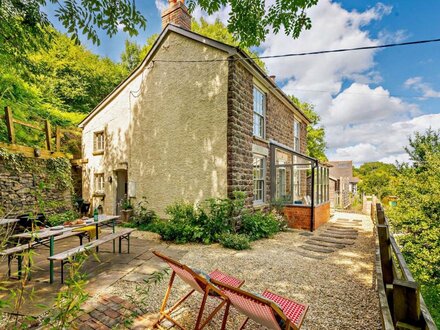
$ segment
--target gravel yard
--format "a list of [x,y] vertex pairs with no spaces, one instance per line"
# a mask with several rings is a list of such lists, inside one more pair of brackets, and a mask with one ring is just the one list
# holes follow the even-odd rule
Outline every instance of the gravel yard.
[[[374,240],[371,221],[367,216],[343,213],[337,213],[329,223],[319,229],[311,237],[299,231],[292,231],[280,233],[273,238],[259,241],[252,244],[252,249],[241,252],[222,248],[218,245],[166,245],[158,241],[157,249],[186,264],[208,272],[217,268],[234,276],[246,280],[243,288],[253,292],[260,293],[266,288],[299,302],[309,304],[309,310],[302,329],[380,329],[377,295],[374,289]],[[324,233],[336,223],[353,224],[358,234],[353,243],[330,253],[324,253],[309,251],[305,254],[301,248],[305,242]],[[148,314],[157,313],[167,286],[169,275],[159,284],[151,287],[144,311]],[[143,280],[135,281],[123,278],[101,293],[119,296],[125,298],[136,292],[135,288],[141,284]],[[200,303],[201,297],[196,294],[178,312],[180,321],[185,324],[193,324],[195,315]],[[177,298],[187,291],[187,287],[179,279],[175,284],[171,298]],[[233,311],[226,328],[231,329],[244,318]],[[220,329],[222,311],[207,328],[212,329]],[[148,233],[136,233],[139,238],[151,240],[159,240],[155,235]],[[159,269],[166,266],[154,257],[149,260]],[[246,329],[260,329],[260,326],[250,322]]]

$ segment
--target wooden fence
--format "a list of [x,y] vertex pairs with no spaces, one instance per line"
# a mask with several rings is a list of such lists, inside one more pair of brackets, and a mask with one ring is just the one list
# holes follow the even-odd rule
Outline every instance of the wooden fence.
[[371,216],[373,221],[376,225],[377,233],[376,248],[376,262],[377,288],[379,297],[383,329],[409,329],[438,330],[432,318],[420,293],[419,286],[415,281],[406,263],[398,245],[395,239],[390,233],[388,220],[380,203],[371,203]]
[[9,144],[8,149],[15,151],[23,152],[25,154],[34,154],[35,152],[34,148],[17,145],[15,130],[15,125],[20,125],[35,130],[44,132],[45,138],[45,151],[41,151],[41,157],[49,156],[56,152],[60,156],[62,151],[61,148],[61,139],[65,133],[70,133],[80,137],[82,131],[78,128],[71,128],[67,129],[59,126],[55,126],[55,134],[52,133],[52,127],[49,121],[45,119],[44,125],[40,126],[35,124],[31,124],[20,120],[13,117],[12,110],[7,106],[4,110],[4,115],[0,115],[0,119],[4,119],[5,121],[8,137]]

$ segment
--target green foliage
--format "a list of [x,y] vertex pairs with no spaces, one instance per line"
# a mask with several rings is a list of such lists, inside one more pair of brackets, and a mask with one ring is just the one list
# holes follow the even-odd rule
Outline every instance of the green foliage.
[[268,238],[279,232],[281,228],[281,224],[277,216],[273,213],[265,213],[257,211],[252,213],[244,214],[242,218],[242,222],[240,227],[239,232],[248,237],[251,241],[258,240],[264,238]]
[[435,131],[430,128],[425,131],[424,135],[423,133],[415,132],[414,137],[409,137],[409,146],[405,147],[405,150],[408,154],[413,162],[414,166],[421,170],[424,170],[427,159],[428,154],[436,153],[440,153],[440,130]]
[[380,199],[395,194],[394,188],[396,175],[397,175],[397,169],[395,165],[378,162],[370,162],[362,164],[355,172],[358,177],[359,175],[360,181],[358,187],[359,191],[368,195],[376,195]]
[[[137,204],[133,209],[134,212],[127,227],[137,228],[141,230],[150,230],[154,231],[154,225],[158,219],[156,213],[148,207],[148,201],[144,196]],[[131,205],[131,202],[128,203]]]
[[240,45],[249,47],[258,45],[265,40],[266,35],[272,30],[276,33],[282,30],[288,35],[297,38],[303,29],[311,29],[311,21],[307,14],[307,9],[317,4],[318,0],[307,0],[277,1],[273,4],[266,6],[266,0],[188,0],[189,9],[192,10],[198,5],[209,14],[219,11],[223,6],[229,5],[231,8],[227,27],[229,32],[233,35],[236,40],[240,40]]
[[80,216],[78,213],[72,210],[68,210],[68,211],[60,213],[56,213],[52,215],[49,215],[47,221],[50,226],[55,226],[62,225],[64,222],[71,221],[78,219]]
[[319,115],[314,111],[314,105],[305,102],[301,102],[299,99],[292,95],[288,97],[290,97],[294,104],[298,106],[298,108],[304,112],[311,122],[311,124],[307,126],[307,153],[308,155],[321,161],[326,161],[328,160],[325,154],[326,148],[327,146],[325,140],[325,130],[323,126],[319,124],[321,119]]
[[249,239],[246,235],[233,233],[226,233],[221,236],[219,240],[220,244],[222,244],[223,247],[232,249],[237,250],[241,250],[250,249],[250,241]]

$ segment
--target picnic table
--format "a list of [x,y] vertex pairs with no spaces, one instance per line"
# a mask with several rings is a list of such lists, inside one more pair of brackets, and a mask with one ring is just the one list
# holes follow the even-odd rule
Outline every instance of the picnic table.
[[[96,239],[100,238],[99,237],[99,227],[103,226],[107,226],[112,227],[112,232],[115,233],[116,220],[120,217],[119,216],[109,215],[98,215],[98,221],[94,221],[93,223],[86,223],[69,227],[65,227],[61,229],[48,228],[35,232],[26,232],[13,235],[15,237],[21,239],[25,239],[29,240],[33,238],[38,242],[41,242],[45,240],[49,239],[49,257],[54,256],[54,247],[55,237],[67,233],[74,231],[80,231],[80,229],[89,226],[96,225]],[[50,283],[53,283],[54,277],[54,267],[53,260],[49,260],[50,264]],[[113,240],[113,251],[115,251],[115,243]],[[98,252],[98,247],[96,247],[96,251]]]

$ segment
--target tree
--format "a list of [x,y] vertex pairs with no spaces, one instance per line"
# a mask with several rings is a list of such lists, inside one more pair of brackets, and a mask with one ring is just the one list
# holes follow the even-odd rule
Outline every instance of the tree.
[[128,72],[130,72],[140,63],[141,59],[141,48],[136,42],[132,42],[126,39],[125,44],[125,48],[122,54],[121,55],[121,64],[124,69]]
[[305,102],[301,102],[299,99],[294,96],[289,96],[294,103],[296,105],[303,111],[310,120],[311,124],[307,126],[307,154],[321,161],[326,161],[328,160],[325,154],[326,147],[325,136],[325,130],[323,126],[319,125],[320,121],[320,117],[315,111],[313,105]]
[[395,178],[397,175],[397,170],[396,166],[392,164],[388,164],[380,162],[369,162],[362,165],[354,172],[360,178],[360,182],[358,186],[359,191],[368,195],[375,195],[380,199],[394,194],[394,189],[393,187]]
[[405,147],[405,151],[407,152],[410,157],[411,161],[414,161],[414,166],[421,170],[424,170],[427,154],[440,152],[440,130],[435,131],[430,128],[423,134],[416,132],[414,136],[409,138],[409,146]]
[[[131,36],[138,34],[138,30],[146,28],[146,19],[137,8],[134,0],[66,0],[61,2],[57,0],[2,0],[0,10],[0,56],[20,58],[19,55],[30,49],[35,50],[36,45],[46,37],[47,28],[52,26],[42,8],[49,3],[55,7],[56,16],[66,29],[73,40],[78,41],[79,35],[82,34],[95,43],[100,44],[97,29],[103,30],[110,36],[115,35],[120,27]],[[230,6],[231,10],[229,16],[227,29],[242,46],[247,47],[258,45],[264,40],[271,29],[276,33],[282,30],[288,35],[297,38],[302,30],[311,28],[311,21],[306,12],[307,9],[317,4],[318,0],[300,0],[278,1],[274,4],[266,6],[266,0],[187,0],[191,12],[197,5],[210,14],[217,12],[224,6]]]

